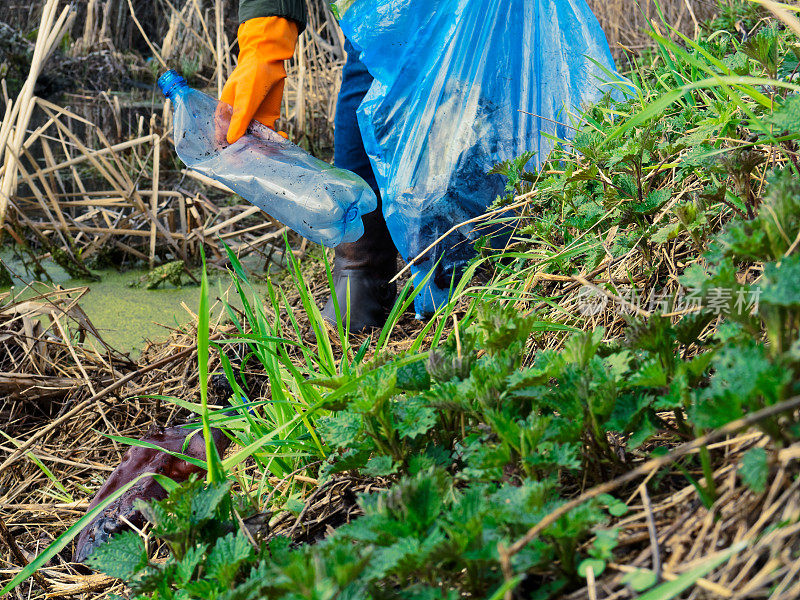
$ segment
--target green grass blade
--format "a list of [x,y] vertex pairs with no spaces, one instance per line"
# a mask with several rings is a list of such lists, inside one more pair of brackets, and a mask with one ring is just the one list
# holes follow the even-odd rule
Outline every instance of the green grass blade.
[[198,331],[197,335],[198,353],[198,369],[202,411],[201,418],[208,466],[207,475],[207,482],[211,484],[220,483],[225,480],[225,473],[212,436],[210,424],[207,393],[208,385],[208,372],[210,325],[210,314],[207,271],[204,252],[202,255],[203,262],[201,278],[200,300],[198,314]]
[[712,556],[696,567],[683,574],[676,579],[665,583],[653,589],[638,598],[640,600],[671,600],[692,586],[700,579],[728,560],[730,558],[742,550],[748,545],[748,541],[743,541],[736,544],[730,548],[718,554]]

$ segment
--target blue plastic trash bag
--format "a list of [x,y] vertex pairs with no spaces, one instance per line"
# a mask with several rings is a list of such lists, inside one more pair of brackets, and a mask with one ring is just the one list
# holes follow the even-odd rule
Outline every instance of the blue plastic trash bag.
[[605,35],[584,0],[342,0],[336,4],[343,32],[362,53],[361,59],[375,79],[358,112],[359,125],[383,198],[383,211],[392,237],[405,261],[410,262],[450,229],[457,228],[412,268],[416,282],[432,275],[414,303],[419,315],[429,315],[447,300],[451,283],[472,257],[474,242],[481,234],[473,225],[459,225],[478,216],[504,191],[505,182],[500,175],[486,175],[494,165],[535,150],[537,168],[554,145],[546,135],[568,140],[572,128],[566,126],[582,107],[597,101],[612,89],[605,83],[615,69]]

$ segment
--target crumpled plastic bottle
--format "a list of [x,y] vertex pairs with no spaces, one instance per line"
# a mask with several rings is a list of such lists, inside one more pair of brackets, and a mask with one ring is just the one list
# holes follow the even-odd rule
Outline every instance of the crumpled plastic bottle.
[[174,107],[174,140],[177,154],[188,167],[222,183],[253,204],[307,239],[328,247],[356,241],[364,234],[361,216],[377,209],[377,198],[367,183],[354,173],[333,166],[314,157],[265,126],[253,121],[242,138],[230,146],[224,138],[233,108],[197,90],[190,88],[185,80],[173,69],[159,77],[158,83],[164,95],[172,100]]

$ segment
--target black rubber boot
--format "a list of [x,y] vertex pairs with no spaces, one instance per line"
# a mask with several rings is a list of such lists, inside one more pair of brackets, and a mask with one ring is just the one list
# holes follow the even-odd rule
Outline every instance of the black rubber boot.
[[[364,217],[365,234],[354,243],[341,244],[335,248],[333,275],[334,288],[343,326],[347,324],[348,312],[348,280],[349,282],[349,331],[353,333],[362,333],[374,328],[382,328],[394,304],[397,294],[396,284],[388,282],[397,273],[397,252],[385,223],[379,202],[378,209]],[[336,326],[336,313],[332,295],[322,310],[322,316],[330,325]]]
[[[349,281],[349,331],[354,332],[363,332],[372,328],[383,326],[396,298],[396,286],[388,281],[396,274],[397,254],[382,214],[379,196],[377,209],[363,218],[366,233],[357,241],[350,244],[341,244],[336,248],[333,274],[335,293],[343,323],[347,323],[348,303],[347,291]],[[357,111],[373,80],[366,67],[360,60],[359,52],[346,40],[347,62],[344,66],[335,119],[334,146],[334,164],[357,174],[365,180],[380,197],[379,189],[361,135],[357,118]],[[336,326],[336,313],[332,297],[321,312],[325,320]]]

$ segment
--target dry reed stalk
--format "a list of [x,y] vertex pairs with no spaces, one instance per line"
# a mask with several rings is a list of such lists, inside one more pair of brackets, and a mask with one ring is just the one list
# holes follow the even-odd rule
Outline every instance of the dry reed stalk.
[[[159,203],[159,188],[161,139],[159,135],[155,141],[153,149],[152,195],[150,200],[151,204],[151,215],[150,248],[149,264],[151,269],[154,267],[155,262],[156,240],[156,225]],[[155,114],[151,118],[151,134],[155,124]]]
[[225,68],[225,62],[223,52],[223,39],[224,35],[223,26],[224,20],[222,0],[215,0],[215,9],[214,13],[215,17],[215,54],[216,66],[215,64],[217,87],[217,97],[221,96],[225,77],[226,77]]
[[48,0],[44,8],[38,32],[29,74],[16,101],[7,113],[0,131],[0,156],[3,160],[4,170],[0,184],[0,228],[4,224],[9,198],[16,190],[17,178],[18,156],[23,144],[34,106],[34,88],[45,63],[64,34],[71,26],[76,14],[66,6],[56,18],[57,0]]
[[130,15],[135,24],[148,47],[151,51],[153,55],[158,61],[162,68],[166,69],[167,66],[161,55],[157,50],[148,37],[136,16],[136,13],[131,0],[126,0],[130,11]]

